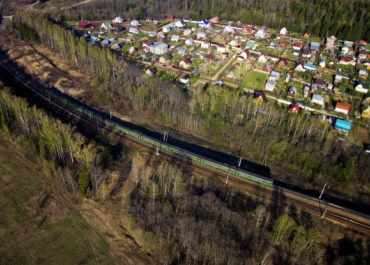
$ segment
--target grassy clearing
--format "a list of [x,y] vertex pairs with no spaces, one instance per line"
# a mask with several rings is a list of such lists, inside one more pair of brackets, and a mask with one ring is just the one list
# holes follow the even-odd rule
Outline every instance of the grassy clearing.
[[243,88],[252,89],[263,89],[265,81],[266,80],[268,76],[265,74],[259,72],[253,71],[251,71],[244,79],[240,85],[240,88],[245,89]]
[[37,164],[24,157],[22,151],[4,139],[1,133],[0,134],[0,179],[0,203],[1,207],[0,224],[0,264],[95,264],[95,258],[89,247],[90,240],[99,263],[104,264],[118,263],[110,258],[108,245],[103,238],[93,229],[75,212],[58,200],[56,195],[40,181],[45,178],[41,172],[42,168],[37,168]]

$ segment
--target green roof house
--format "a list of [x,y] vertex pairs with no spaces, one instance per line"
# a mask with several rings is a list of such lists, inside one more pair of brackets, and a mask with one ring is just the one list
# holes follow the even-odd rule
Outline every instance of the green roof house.
[[255,50],[257,47],[258,46],[256,42],[252,40],[248,40],[250,41],[247,41],[245,49],[251,50]]

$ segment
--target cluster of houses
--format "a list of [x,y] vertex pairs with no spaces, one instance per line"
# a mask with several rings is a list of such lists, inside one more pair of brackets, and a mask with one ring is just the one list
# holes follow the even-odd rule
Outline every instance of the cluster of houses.
[[[252,52],[257,52],[261,43],[260,39],[266,39],[270,37],[265,26],[243,25],[239,22],[235,23],[220,23],[219,18],[215,17],[209,20],[194,21],[188,20],[176,20],[172,14],[167,17],[169,23],[156,31],[144,29],[139,21],[133,20],[125,25],[122,18],[117,17],[110,22],[106,21],[100,24],[83,20],[79,22],[78,26],[84,29],[92,26],[100,30],[99,36],[85,35],[86,39],[96,44],[116,50],[121,48],[120,43],[116,43],[116,37],[101,39],[106,31],[125,31],[133,35],[143,32],[157,41],[143,41],[140,47],[131,46],[127,53],[132,56],[141,48],[144,55],[150,53],[156,55],[157,61],[163,65],[168,65],[172,59],[169,51],[175,51],[183,57],[179,62],[179,68],[188,69],[192,62],[192,56],[199,56],[207,63],[215,61],[224,61],[232,50],[237,52],[236,58],[239,63],[250,58]],[[274,49],[279,48],[285,50],[291,48],[293,59],[274,56],[260,52],[256,60],[260,64],[266,64],[261,70],[269,74],[264,87],[266,91],[274,91],[277,81],[281,76],[281,72],[274,70],[273,64],[267,64],[269,60],[276,61],[279,68],[287,68],[290,61],[296,65],[285,73],[285,82],[289,81],[293,71],[302,73],[308,71],[326,71],[329,64],[344,65],[351,65],[362,64],[368,68],[358,70],[359,81],[355,83],[354,89],[361,93],[367,94],[370,86],[368,75],[368,70],[370,69],[369,54],[365,47],[366,41],[360,41],[356,51],[353,50],[354,42],[344,41],[342,45],[338,46],[338,42],[334,36],[328,37],[323,43],[313,41],[309,43],[303,40],[282,37],[288,34],[287,27],[283,27],[277,36],[279,41],[272,41],[267,48]],[[288,87],[287,94],[293,97],[299,93],[306,99],[311,94],[311,102],[320,106],[325,107],[325,101],[323,97],[315,92],[319,90],[338,92],[339,85],[342,80],[348,78],[340,73],[336,72],[332,83],[320,78],[314,78],[310,85],[303,85],[300,91],[294,86]],[[230,34],[231,40],[225,44],[211,42],[209,37],[214,32],[221,34]],[[338,101],[334,111],[348,115],[349,105]],[[370,100],[363,100],[363,117],[370,117]],[[335,52],[336,61],[329,61],[322,57],[323,52]],[[299,103],[289,105],[289,112],[299,112]],[[190,75],[186,74],[181,78],[180,82],[187,83]],[[157,25],[159,21],[148,18],[145,22]],[[201,50],[189,52],[194,45],[200,46]],[[149,68],[146,72],[150,75],[155,74],[155,68]],[[180,45],[170,45],[166,42],[180,43]],[[126,38],[125,44],[131,43],[130,38]],[[213,25],[218,25],[217,30],[213,30]],[[176,34],[170,34],[172,30],[176,29]],[[188,23],[198,26],[188,27]]]

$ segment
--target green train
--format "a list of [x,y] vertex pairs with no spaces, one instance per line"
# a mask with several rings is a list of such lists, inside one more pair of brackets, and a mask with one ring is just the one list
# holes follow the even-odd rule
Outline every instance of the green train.
[[165,143],[157,139],[154,139],[146,135],[139,134],[109,119],[106,119],[97,113],[87,109],[78,104],[73,102],[65,97],[51,90],[47,90],[47,93],[51,94],[51,95],[74,109],[86,115],[91,118],[108,126],[149,144],[160,147],[162,149],[173,153],[192,160],[198,163],[232,174],[236,176],[240,177],[268,186],[273,186],[273,180],[269,178],[253,173],[240,169],[233,169],[223,164],[205,157],[202,157],[194,153],[173,146],[167,143]]

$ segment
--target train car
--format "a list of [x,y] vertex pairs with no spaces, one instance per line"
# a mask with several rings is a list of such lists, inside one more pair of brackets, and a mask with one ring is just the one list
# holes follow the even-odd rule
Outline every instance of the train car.
[[96,120],[122,132],[136,138],[141,141],[146,142],[155,146],[160,146],[164,150],[168,151],[186,158],[208,166],[222,171],[227,172],[240,177],[254,181],[264,185],[271,186],[273,185],[273,180],[258,174],[249,172],[241,169],[236,170],[234,169],[230,169],[230,166],[224,164],[188,151],[171,145],[149,136],[140,134],[133,131],[113,121],[106,119],[99,115],[99,112],[97,111],[90,110],[72,102],[66,98],[57,94],[53,91],[48,90],[47,93],[60,100],[66,104],[70,106],[76,110]]

